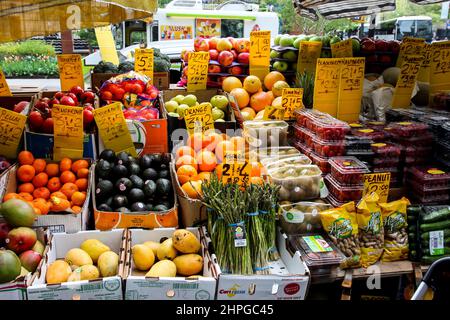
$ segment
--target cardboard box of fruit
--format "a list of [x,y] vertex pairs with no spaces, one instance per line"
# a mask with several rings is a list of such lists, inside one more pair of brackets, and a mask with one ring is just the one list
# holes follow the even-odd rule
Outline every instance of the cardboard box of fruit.
[[123,277],[125,281],[125,300],[132,300],[213,300],[215,296],[217,273],[211,262],[211,258],[206,248],[200,241],[200,234],[197,228],[180,229],[165,228],[152,230],[132,229],[128,230],[127,252]]
[[73,160],[66,158],[59,162],[42,159],[36,159],[29,151],[22,151],[17,158],[19,162],[8,170],[5,192],[1,202],[5,202],[11,199],[20,199],[28,202],[34,210],[37,217],[32,227],[47,227],[53,232],[76,232],[87,229],[89,214],[91,167],[92,160],[88,159]]
[[[119,73],[97,73],[91,72],[91,86],[92,90],[97,91],[102,85],[105,81],[107,81],[111,78],[119,75]],[[170,81],[170,77],[169,72],[154,72],[154,80],[153,82],[156,87],[160,90],[164,90],[169,89]]]
[[84,128],[85,134],[83,148],[83,157],[95,159],[97,156],[97,143],[95,135],[96,129],[94,118],[92,110],[99,107],[99,98],[91,91],[85,91],[79,87],[73,87],[70,92],[59,92],[47,91],[38,93],[33,99],[32,107],[29,114],[24,136],[25,142],[25,149],[31,151],[36,157],[53,159],[53,121],[51,112],[53,104],[59,104],[71,106],[84,106],[83,117]]
[[178,226],[178,212],[177,199],[172,185],[174,180],[173,174],[170,172],[169,165],[172,159],[171,154],[146,154],[139,158],[135,158],[124,152],[120,152],[117,156],[112,150],[105,149],[99,156],[99,160],[93,167],[93,172],[91,184],[93,185],[92,194],[96,230],[108,230],[118,228],[147,228],[174,227]]
[[55,233],[49,236],[49,244],[43,258],[29,284],[27,291],[29,300],[123,300],[121,272],[122,273],[126,241],[126,230],[118,229],[107,232],[93,231],[84,231],[72,234],[62,233]]

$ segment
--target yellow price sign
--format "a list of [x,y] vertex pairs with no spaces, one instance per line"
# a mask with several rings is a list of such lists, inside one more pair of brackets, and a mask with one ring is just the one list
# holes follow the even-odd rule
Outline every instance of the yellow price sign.
[[404,57],[402,65],[400,69],[400,75],[394,93],[392,101],[392,108],[409,108],[411,104],[411,99],[412,93],[416,84],[417,77],[422,63],[423,57],[422,55],[418,55],[414,56],[410,55]]
[[279,106],[274,106],[270,105],[272,106],[266,106],[264,110],[263,119],[263,120],[267,121],[272,120],[284,120],[285,111],[286,111],[283,107]]
[[100,51],[101,56],[103,61],[112,63],[115,65],[119,65],[119,58],[117,52],[116,46],[110,25],[104,26],[95,28],[95,33],[98,44]]
[[207,86],[207,81],[209,58],[209,52],[190,52],[189,55],[188,74],[187,91],[192,91],[205,90]]
[[432,44],[432,51],[430,73],[430,80],[431,92],[433,93],[439,90],[448,90],[450,87],[450,41],[443,42],[437,42]]
[[54,145],[53,152],[54,160],[58,161],[65,157],[76,159],[83,158],[83,144],[84,140],[83,123],[83,108],[79,107],[59,105],[54,105],[52,108],[52,117],[54,121]]
[[12,94],[9,87],[4,74],[2,70],[0,68],[0,96],[12,96]]
[[212,107],[210,103],[203,103],[199,105],[191,107],[185,111],[185,115],[184,117],[187,129],[190,135],[196,132],[206,132],[210,130],[214,130],[214,120],[212,114]]
[[322,41],[300,41],[300,47],[298,56],[297,67],[297,71],[301,73],[305,72],[314,73],[316,69],[317,59],[319,59],[321,54],[322,46]]
[[379,196],[379,203],[386,203],[388,199],[390,186],[390,181],[391,173],[381,173],[365,174],[363,178],[364,182],[363,197],[368,194],[375,193]]
[[252,31],[250,34],[250,48],[249,67],[250,75],[254,75],[262,79],[269,73],[270,59],[270,38],[271,34],[270,31]]
[[221,175],[222,183],[226,184],[229,183],[236,183],[240,185],[244,185],[248,184],[250,179],[252,167],[248,161],[243,153],[232,152],[225,154],[224,161],[221,165]]
[[414,55],[422,55],[426,45],[425,40],[425,39],[420,38],[416,38],[406,37],[402,42],[400,46],[400,49],[398,58],[396,64],[396,66],[400,68],[402,66],[404,58],[407,56]]
[[18,149],[26,122],[27,118],[25,115],[17,113],[13,111],[2,108],[0,108],[0,146],[1,154],[7,158],[12,159],[16,159]]
[[341,67],[342,59],[336,58],[322,58],[317,60],[314,89],[314,109],[327,113],[335,117],[337,117],[339,95],[339,90]]
[[285,88],[282,92],[282,108],[285,110],[284,119],[289,120],[295,118],[294,115],[294,110],[304,108],[303,101],[303,88]]
[[358,121],[361,107],[361,102],[363,91],[365,64],[365,58],[343,58],[341,64],[339,88],[339,96],[337,116],[338,119],[348,122],[354,122]]
[[426,44],[424,50],[423,58],[421,66],[419,70],[419,72],[417,80],[422,82],[426,82],[429,83],[430,81],[431,57],[432,59],[432,45],[430,44]]
[[150,78],[150,83],[153,84],[154,62],[154,50],[152,49],[136,49],[135,54],[135,72],[139,72],[144,74]]
[[353,57],[353,48],[352,39],[346,39],[348,40],[341,41],[337,43],[331,44],[332,59],[333,58],[340,58]]
[[99,134],[105,146],[105,148],[114,150],[117,153],[124,151],[129,153],[133,156],[137,156],[136,150],[132,141],[131,135],[128,129],[125,118],[123,114],[120,101],[94,110],[94,117],[99,130]]
[[81,55],[77,54],[62,54],[57,56],[58,66],[60,78],[61,88],[62,91],[69,91],[72,87],[77,86],[84,88],[84,78],[82,66]]

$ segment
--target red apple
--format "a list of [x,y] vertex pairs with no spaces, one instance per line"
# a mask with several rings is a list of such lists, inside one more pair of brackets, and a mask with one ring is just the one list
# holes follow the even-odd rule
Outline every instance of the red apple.
[[42,101],[42,99],[40,100],[35,104],[35,108],[41,111],[42,111],[50,106],[49,105],[47,102]]
[[214,65],[210,64],[208,68],[208,73],[220,73],[221,71],[221,67],[218,65]]
[[54,99],[55,98],[59,100],[64,96],[64,93],[60,91],[58,92],[54,95]]
[[239,66],[235,66],[231,68],[230,67],[229,72],[234,75],[239,75],[243,74],[243,68]]
[[392,40],[388,42],[389,46],[389,50],[393,53],[396,54],[399,54],[400,48],[400,42],[396,40]]
[[370,55],[366,57],[366,62],[369,63],[374,63],[378,61],[378,60],[376,55]]
[[74,93],[79,100],[82,96],[84,92],[83,88],[82,88],[79,86],[75,86],[70,89],[70,93]]
[[213,37],[208,40],[209,49],[211,50],[212,49],[217,49],[217,45],[218,39],[217,37]]
[[64,96],[60,99],[60,103],[63,105],[70,106],[77,106],[77,104],[75,100],[71,96],[67,95],[65,96]]
[[238,52],[236,50],[232,49],[231,52],[233,55],[233,61],[236,61],[238,57]]
[[210,56],[210,60],[217,60],[218,58],[219,52],[215,49],[210,49],[209,52]]
[[81,99],[83,102],[84,103],[93,103],[95,99],[95,94],[91,91],[85,91],[81,97]]
[[375,51],[376,51],[375,41],[369,39],[368,40],[362,41],[361,45],[361,49],[362,51],[367,53],[371,53]]
[[231,37],[227,37],[226,40],[227,38],[230,42],[232,46],[232,48],[235,48],[237,40],[235,38]]
[[83,111],[83,123],[86,127],[87,126],[93,122],[94,118],[93,112],[87,108],[86,107]]
[[248,52],[243,52],[239,54],[237,60],[240,63],[245,64],[249,64],[249,56],[250,56]]
[[74,101],[76,105],[77,107],[79,103],[78,100],[78,99],[76,95],[72,93],[68,93],[67,96],[71,97]]
[[199,37],[194,40],[194,47],[195,51],[208,51],[209,49],[208,40],[204,38]]
[[239,53],[245,53],[249,52],[250,48],[250,41],[247,39],[239,39],[238,41],[237,39],[235,46],[234,45],[235,50]]
[[60,101],[58,99],[54,98],[49,102],[49,107],[53,107],[53,105],[58,104],[60,104]]
[[29,102],[27,101],[22,101],[20,102],[15,105],[14,106],[13,111],[19,113],[21,113],[29,104]]
[[53,134],[54,127],[54,123],[52,118],[47,118],[44,122],[42,126],[42,132],[45,133],[49,134]]
[[392,63],[392,59],[391,56],[387,55],[382,55],[378,57],[378,62],[385,64],[390,64]]
[[94,110],[94,108],[92,104],[90,103],[85,103],[83,106],[86,111],[86,109],[88,110],[92,110],[90,111]]
[[221,51],[218,58],[218,62],[223,66],[228,66],[232,64],[234,57],[232,53],[228,51]]
[[44,122],[44,120],[40,112],[36,111],[32,111],[28,117],[29,125],[32,131],[36,131],[37,132],[41,131],[42,126]]

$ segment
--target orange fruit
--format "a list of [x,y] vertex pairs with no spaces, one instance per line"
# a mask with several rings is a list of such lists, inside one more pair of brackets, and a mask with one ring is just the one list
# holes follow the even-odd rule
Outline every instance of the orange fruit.
[[198,164],[195,158],[189,155],[185,155],[181,157],[176,161],[176,167],[177,169],[184,165],[191,165],[196,170],[198,170]]
[[234,88],[230,93],[230,95],[234,97],[239,108],[242,109],[248,106],[248,105],[250,101],[250,96],[248,92],[244,89],[242,88]]
[[61,183],[59,178],[57,177],[52,177],[54,178],[50,178],[47,184],[47,188],[48,188],[50,192],[54,192],[60,190],[61,186]]
[[70,171],[64,171],[61,173],[60,180],[62,184],[69,183],[69,182],[74,183],[76,181],[76,177],[74,173]]
[[50,210],[51,204],[44,199],[40,198],[36,199],[35,198],[32,202],[33,207],[37,208],[40,210],[42,215],[44,215],[48,214],[49,210]]
[[28,151],[21,151],[18,155],[18,160],[20,165],[32,165],[34,161],[34,157],[32,153]]
[[21,196],[19,194],[15,193],[8,193],[4,196],[3,201],[4,202],[5,202],[11,199],[21,199],[23,200]]
[[191,147],[196,152],[197,152],[202,149],[207,145],[209,144],[209,140],[205,139],[203,134],[201,133],[195,133],[191,135],[190,135],[187,142],[187,146]]
[[29,183],[24,183],[18,186],[18,187],[17,191],[20,193],[24,192],[32,194],[35,188],[33,184],[28,182]]
[[211,178],[211,174],[213,174],[210,172],[202,172],[200,173],[191,180],[196,181],[205,181],[205,180],[209,182]]
[[44,171],[46,167],[46,161],[43,159],[35,159],[32,165],[35,169],[36,173],[40,173]]
[[75,185],[78,187],[79,191],[86,191],[88,187],[88,180],[84,178],[82,179],[78,179],[75,181]]
[[77,174],[79,169],[87,169],[89,166],[89,164],[87,160],[85,160],[81,159],[74,162],[73,163],[71,167],[72,172],[73,172]]
[[71,201],[73,205],[82,206],[83,206],[84,203],[86,199],[86,195],[81,192],[77,191],[72,194]]
[[286,80],[284,76],[284,75],[277,71],[272,71],[266,75],[263,82],[264,82],[264,85],[267,90],[272,90],[273,85],[278,81],[284,81]]
[[224,140],[223,135],[213,131],[208,133],[207,132],[206,136],[209,142],[207,146],[203,149],[214,152],[215,149],[218,143]]
[[262,166],[259,162],[254,162],[250,165],[252,165],[251,173],[250,176],[253,177],[259,177],[261,176],[261,172]]
[[264,185],[262,184],[264,184],[264,180],[260,177],[252,176],[250,179],[250,184]]
[[246,107],[242,109],[241,108],[241,113],[244,120],[245,121],[252,120],[256,117],[256,113],[255,110],[250,107]]
[[77,172],[77,178],[81,179],[84,178],[88,178],[89,174],[89,169],[87,168],[80,168]]
[[222,141],[218,143],[215,149],[215,155],[218,161],[218,162],[222,162],[226,153],[229,152],[231,152],[235,150],[234,145],[232,142],[228,141]]
[[273,85],[272,90],[272,92],[275,97],[283,96],[282,95],[283,89],[288,88],[290,88],[289,84],[287,82],[283,81],[278,81]]
[[256,93],[262,89],[262,84],[260,79],[256,76],[254,76],[250,75],[245,78],[243,83],[243,87],[248,93],[253,94],[251,93]]
[[193,166],[189,165],[181,165],[177,170],[177,176],[180,183],[180,185],[182,185],[190,180],[197,175],[197,171]]
[[235,136],[228,140],[232,143],[233,143],[235,149],[237,150],[244,151],[245,149],[245,138],[244,138],[240,136]]
[[72,164],[72,160],[68,158],[64,158],[60,161],[59,168],[61,172],[67,171],[70,171],[71,169]]
[[54,163],[51,163],[46,165],[45,171],[49,177],[55,177],[59,175],[59,165]]
[[19,167],[17,171],[17,177],[20,181],[25,182],[31,182],[35,175],[35,170],[33,166],[29,165],[23,165]]
[[250,106],[257,112],[264,110],[267,105],[268,107],[271,103],[270,96],[265,92],[258,92],[251,96],[250,101]]
[[79,206],[72,206],[72,208],[71,208],[74,213],[77,214],[81,212],[82,208]]
[[272,102],[275,98],[274,93],[272,91],[268,91],[267,93],[270,99],[271,103],[272,103]]
[[20,194],[19,192],[19,195],[23,200],[28,201],[32,201],[34,199],[32,195],[29,193],[25,192],[21,192]]
[[42,198],[46,200],[49,199],[50,195],[50,191],[47,188],[43,187],[39,187],[41,188],[36,188],[33,193],[34,198]]
[[242,88],[242,84],[241,80],[236,77],[227,77],[223,80],[222,85],[223,92],[224,91],[229,93],[235,88]]
[[176,154],[176,159],[177,159],[184,155],[189,155],[193,157],[195,157],[196,154],[194,149],[193,149],[189,146],[182,146],[178,148],[177,147]]
[[42,214],[40,209],[33,206],[32,206],[35,213],[35,215],[41,215]]
[[189,181],[182,185],[182,188],[189,198],[194,199],[198,199],[202,197],[202,191],[201,189],[202,181]]
[[55,192],[54,192],[50,195],[50,199],[54,197],[55,197],[67,200],[67,196],[63,193],[59,191]]
[[69,182],[67,183],[65,183],[60,190],[65,196],[66,194],[67,199],[69,200],[75,192],[79,191],[77,185],[73,183]]
[[199,171],[204,172],[210,172],[214,170],[217,165],[217,161],[216,157],[213,152],[206,150],[201,150],[197,155],[196,159],[198,163]]
[[46,173],[42,172],[38,174],[32,179],[32,181],[33,185],[38,188],[46,186],[48,182],[48,176]]
[[221,179],[222,175],[223,166],[224,165],[220,164],[216,167],[215,172],[219,180]]
[[70,208],[70,202],[67,200],[61,198],[55,197],[50,198],[51,204],[50,210],[53,211],[57,212],[64,211]]

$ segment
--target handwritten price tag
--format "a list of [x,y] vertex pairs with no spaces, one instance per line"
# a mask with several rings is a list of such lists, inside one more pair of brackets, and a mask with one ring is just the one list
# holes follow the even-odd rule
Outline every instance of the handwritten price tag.
[[2,70],[0,68],[0,96],[12,96],[10,89],[8,85],[4,74]]
[[254,75],[262,79],[269,73],[270,59],[270,31],[252,31],[250,34],[250,46],[249,69],[250,75]]
[[115,65],[119,65],[119,60],[115,43],[112,33],[110,24],[109,26],[104,26],[95,28],[95,33],[96,37],[99,47],[101,55],[103,61],[112,63]]
[[331,49],[333,59],[334,58],[340,58],[353,57],[353,48],[352,39],[346,39],[348,40],[341,41],[337,43],[331,44]]
[[402,42],[400,46],[400,49],[398,58],[396,64],[396,66],[400,68],[402,66],[404,58],[407,56],[414,55],[422,55],[426,45],[425,40],[420,38],[416,38],[406,37]]
[[59,105],[54,105],[52,109],[52,117],[54,121],[54,148],[53,152],[54,160],[58,161],[65,157],[76,159],[83,158],[83,143],[84,139],[83,124],[83,108],[79,107]]
[[206,132],[210,130],[214,130],[214,120],[212,116],[212,109],[211,104],[207,103],[203,103],[197,106],[191,107],[185,111],[185,115],[184,117],[187,129],[190,135],[196,132]]
[[432,51],[433,48],[431,44],[426,44],[424,49],[424,53],[422,63],[419,72],[417,80],[423,82],[430,82],[430,71],[431,67]]
[[365,58],[343,58],[341,66],[339,88],[339,96],[337,118],[347,122],[354,122],[358,121],[361,107],[361,102],[363,90],[364,73],[365,65]]
[[150,78],[150,83],[153,84],[154,62],[154,50],[152,49],[136,49],[135,54],[135,71],[139,72],[144,74]]
[[209,52],[193,52],[189,54],[188,76],[187,91],[192,91],[205,90],[207,85],[208,66],[209,60]]
[[245,185],[249,183],[252,168],[248,161],[242,153],[233,152],[225,154],[224,161],[221,165],[222,173],[221,178],[223,184],[230,183],[236,183],[240,185]]
[[75,54],[63,54],[57,56],[60,78],[61,86],[61,90],[65,91],[69,91],[73,86],[79,86],[84,88],[84,79],[82,67],[81,55]]
[[373,193],[374,192],[378,195],[380,199],[380,203],[386,203],[388,199],[390,183],[390,179],[391,173],[376,173],[372,174],[364,174],[364,181],[363,198],[367,194]]
[[409,108],[411,104],[411,98],[412,94],[420,68],[423,59],[423,55],[417,55],[415,56],[409,55],[404,57],[399,79],[396,86],[393,97],[392,104],[392,108]]
[[103,141],[105,148],[114,150],[117,153],[124,151],[129,153],[133,156],[137,156],[136,150],[135,148],[122,111],[121,104],[118,102],[94,110],[94,117],[99,130],[100,137]]
[[327,113],[337,118],[337,116],[339,93],[340,75],[342,59],[331,58],[329,59],[325,58],[323,59],[318,59],[316,69],[314,91],[314,109]]
[[439,90],[448,90],[450,87],[450,41],[446,41],[444,42],[437,42],[432,44],[432,52],[430,72],[430,81],[431,89],[432,93],[433,93]]
[[299,73],[305,72],[314,73],[316,69],[317,59],[320,58],[322,47],[322,42],[318,41],[300,41],[300,47],[297,64],[297,69]]
[[264,110],[263,119],[263,120],[267,121],[272,120],[284,120],[285,111],[287,111],[281,106],[274,106],[270,105],[272,106],[266,106]]
[[1,154],[7,158],[11,159],[15,159],[17,156],[18,147],[20,143],[23,131],[27,118],[25,115],[21,114],[0,107],[0,146]]
[[304,108],[303,101],[303,88],[285,88],[282,92],[282,107],[285,111],[284,118],[285,120],[289,120],[295,118],[294,115],[294,110]]

